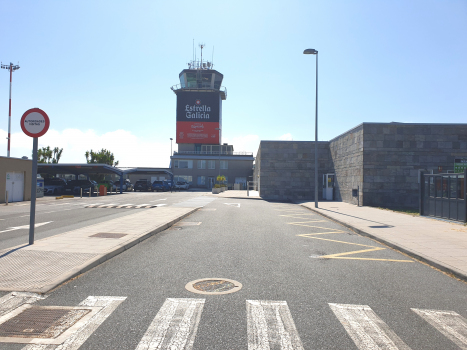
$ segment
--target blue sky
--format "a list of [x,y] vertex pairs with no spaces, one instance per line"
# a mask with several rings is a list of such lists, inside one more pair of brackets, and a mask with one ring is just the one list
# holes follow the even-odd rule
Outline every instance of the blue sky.
[[[305,48],[319,50],[319,140],[329,140],[363,122],[450,123],[467,123],[467,0],[380,0],[310,1],[132,1],[3,1],[0,16],[0,61],[18,63],[21,68],[13,73],[12,128],[11,156],[31,155],[32,139],[22,134],[19,123],[22,114],[29,108],[38,107],[46,111],[51,121],[50,131],[39,139],[39,146],[64,147],[62,162],[85,162],[85,150],[106,148],[112,151],[122,166],[146,166],[165,167],[169,165],[170,137],[175,138],[176,97],[169,87],[178,83],[178,75],[192,56],[193,40],[207,44],[204,53],[210,60],[214,46],[214,68],[223,74],[228,93],[227,100],[223,102],[223,141],[233,144],[236,151],[256,152],[260,140],[314,140],[315,76],[315,56],[301,54]],[[6,134],[8,126],[9,73],[0,69],[0,156],[6,156]]]

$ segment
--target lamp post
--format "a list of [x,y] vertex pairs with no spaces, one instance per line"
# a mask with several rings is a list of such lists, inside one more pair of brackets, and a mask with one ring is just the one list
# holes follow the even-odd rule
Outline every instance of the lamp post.
[[315,114],[315,208],[318,208],[318,146],[317,141],[318,143],[318,51],[314,49],[307,49],[302,53],[307,54],[317,55],[316,56],[316,91]]
[[10,76],[9,97],[9,110],[8,131],[8,135],[7,140],[8,138],[7,149],[7,157],[10,157],[10,151],[11,131],[11,98],[12,78],[12,72],[19,69],[19,65],[13,65],[13,63],[8,64],[10,65],[6,65],[0,64],[1,68],[10,70]]
[[170,156],[172,156],[172,142],[173,138],[170,138],[171,144],[171,149]]
[[170,164],[172,175],[172,180],[171,191],[172,193],[172,189],[174,185],[173,168],[173,162],[172,155],[173,157],[172,148],[172,142],[173,138],[170,138],[171,144],[170,162]]

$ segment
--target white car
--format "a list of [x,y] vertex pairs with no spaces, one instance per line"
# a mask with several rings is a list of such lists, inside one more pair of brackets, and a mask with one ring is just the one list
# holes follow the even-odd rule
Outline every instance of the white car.
[[175,188],[178,189],[183,189],[188,190],[190,185],[189,184],[189,183],[181,181],[175,183]]

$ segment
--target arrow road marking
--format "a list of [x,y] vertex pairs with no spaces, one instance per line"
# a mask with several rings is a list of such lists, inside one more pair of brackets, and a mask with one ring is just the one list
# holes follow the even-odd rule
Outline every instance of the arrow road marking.
[[239,208],[240,208],[240,203],[223,203],[230,206],[235,206]]
[[[17,230],[22,229],[28,229],[31,227],[28,225],[22,225],[24,226],[12,227],[11,227],[5,230],[1,231],[0,232],[1,233]],[[50,222],[36,223],[35,226],[36,228],[49,223],[54,222],[52,221],[48,221]]]

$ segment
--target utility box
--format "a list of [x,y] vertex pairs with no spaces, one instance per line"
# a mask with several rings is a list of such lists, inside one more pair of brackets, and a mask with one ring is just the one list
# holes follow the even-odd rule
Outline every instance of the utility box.
[[100,185],[99,192],[99,196],[103,196],[107,195],[107,187],[104,185]]

